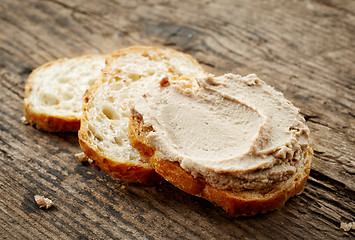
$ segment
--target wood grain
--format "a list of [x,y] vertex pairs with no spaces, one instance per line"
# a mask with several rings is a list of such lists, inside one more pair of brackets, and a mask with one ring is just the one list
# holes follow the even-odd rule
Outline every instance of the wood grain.
[[[250,239],[350,239],[355,237],[354,231],[345,232],[339,228],[341,222],[355,221],[355,110],[355,2],[350,0],[248,1],[214,0],[198,1],[121,1],[47,0],[39,1],[1,0],[0,5],[0,234],[2,239]],[[119,182],[85,164],[78,163],[73,155],[80,151],[76,134],[52,134],[39,131],[21,123],[24,83],[28,75],[33,69],[50,60],[92,53],[108,53],[116,49],[136,44],[166,46],[192,54],[208,71],[218,74],[229,72],[244,74],[254,73],[280,91],[298,107],[304,115],[311,130],[315,155],[313,169],[304,193],[288,201],[285,207],[278,211],[250,218],[230,218],[222,210],[203,200],[187,195],[165,182],[162,186],[149,187]],[[34,194],[41,194],[53,199],[55,206],[47,210],[38,209],[33,199]]]

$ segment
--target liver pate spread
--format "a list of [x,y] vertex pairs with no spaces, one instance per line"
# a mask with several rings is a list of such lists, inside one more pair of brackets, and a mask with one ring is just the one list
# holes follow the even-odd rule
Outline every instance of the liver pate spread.
[[235,191],[250,189],[269,189],[276,184],[286,180],[295,173],[303,166],[309,144],[309,130],[300,114],[298,109],[279,92],[259,79],[253,74],[244,77],[232,74],[226,74],[219,77],[208,76],[203,78],[179,77],[164,78],[160,83],[154,81],[150,84],[146,93],[137,96],[132,104],[132,112],[143,117],[144,125],[152,127],[153,131],[149,133],[147,138],[151,146],[155,147],[160,158],[171,161],[177,161],[183,169],[195,177],[202,178],[217,188]]

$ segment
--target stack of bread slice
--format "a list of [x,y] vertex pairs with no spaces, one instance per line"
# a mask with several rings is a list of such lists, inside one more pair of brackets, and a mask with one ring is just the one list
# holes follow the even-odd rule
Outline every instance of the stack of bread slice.
[[135,95],[146,91],[149,82],[156,82],[165,77],[176,75],[196,75],[201,76],[206,74],[197,61],[185,54],[169,49],[162,49],[151,47],[129,47],[131,48],[119,50],[113,53],[107,58],[105,67],[102,71],[102,76],[86,93],[84,99],[83,116],[81,120],[81,127],[79,133],[79,142],[84,153],[92,160],[91,163],[94,167],[108,173],[117,178],[123,179],[130,182],[139,182],[150,185],[158,182],[162,179],[153,169],[146,158],[142,158],[137,151],[131,145],[127,135],[130,110],[130,103]]
[[[93,166],[119,179],[151,185],[166,180],[187,193],[204,198],[223,208],[232,216],[249,216],[280,208],[288,198],[301,192],[308,177],[311,166],[312,151],[308,139],[309,131],[297,109],[278,92],[253,75],[242,77],[231,73],[217,78],[205,72],[195,59],[188,55],[174,50],[151,47],[136,46],[118,50],[107,56],[92,56],[61,60],[43,66],[33,72],[27,80],[25,94],[25,116],[27,121],[40,129],[48,131],[77,131],[80,121],[79,142],[85,155]],[[93,61],[81,62],[91,57]]]

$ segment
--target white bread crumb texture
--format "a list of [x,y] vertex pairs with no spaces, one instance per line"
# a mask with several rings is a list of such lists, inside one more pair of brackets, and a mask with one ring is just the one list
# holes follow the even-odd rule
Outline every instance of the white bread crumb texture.
[[131,147],[127,134],[129,112],[128,105],[130,97],[136,89],[132,87],[126,87],[120,91],[110,87],[114,84],[103,83],[95,92],[95,97],[89,102],[90,106],[86,115],[87,117],[88,130],[87,134],[90,139],[90,141],[96,145],[99,151],[105,151],[109,158],[114,160],[127,159],[127,160],[135,163],[140,161],[140,157],[137,151]]
[[30,93],[25,100],[25,102],[29,103],[33,111],[52,115],[81,117],[82,97],[84,93],[101,75],[101,70],[104,66],[106,57],[99,55],[92,55],[94,56],[80,57],[69,59],[62,59],[52,62],[37,69],[30,76],[30,80],[29,84],[26,84],[26,91]]

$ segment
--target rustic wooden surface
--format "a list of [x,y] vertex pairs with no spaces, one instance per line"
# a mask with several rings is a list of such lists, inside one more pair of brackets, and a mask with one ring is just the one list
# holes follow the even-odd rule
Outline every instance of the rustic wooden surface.
[[[242,239],[355,239],[355,230],[347,232],[339,229],[341,222],[355,221],[355,113],[354,109],[355,93],[355,2],[351,0],[322,0],[216,1],[212,0],[198,1],[126,1],[44,0],[40,1],[0,0],[0,239],[9,239]],[[167,46],[192,54],[208,71],[218,74],[228,72],[245,74],[254,73],[279,90],[299,108],[304,115],[311,130],[315,154],[312,172],[303,194],[289,200],[283,209],[263,215],[249,218],[230,218],[221,210],[205,200],[190,196],[165,183],[161,186],[149,187],[119,182],[85,164],[79,164],[73,154],[80,152],[76,134],[53,134],[42,132],[21,123],[24,81],[33,69],[50,60],[92,53],[108,53],[116,49],[131,45],[148,45]],[[36,194],[48,195],[56,205],[48,210],[38,209],[32,198]]]

